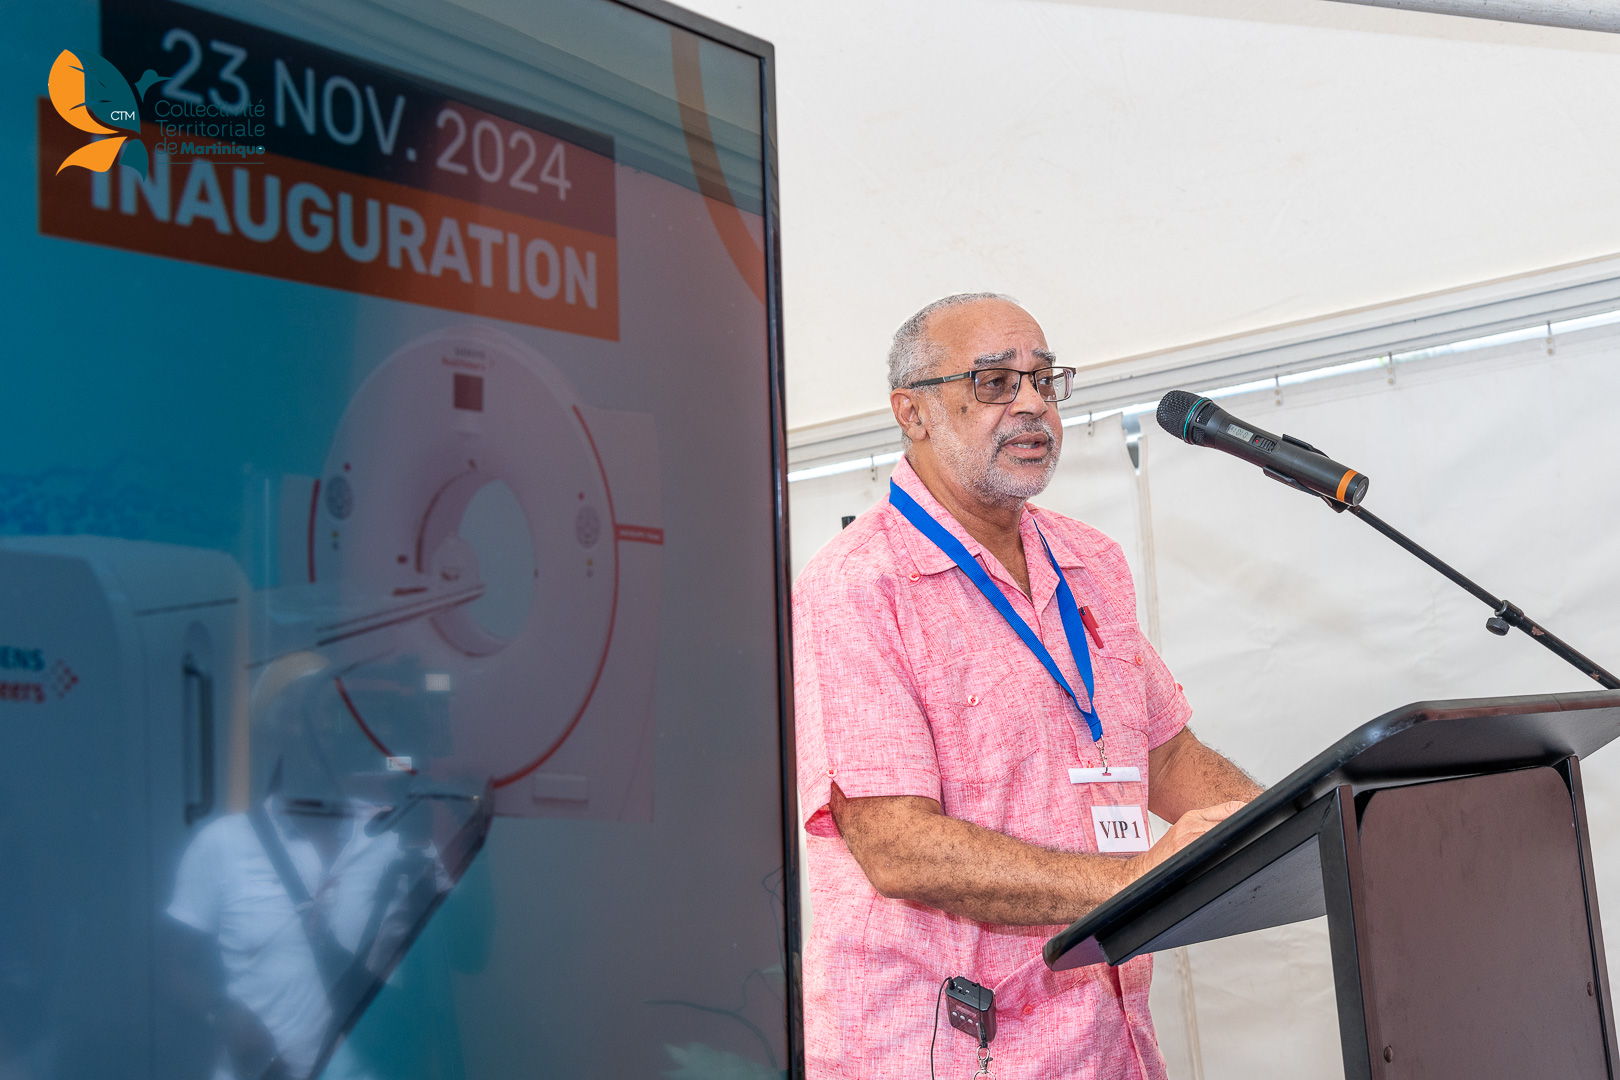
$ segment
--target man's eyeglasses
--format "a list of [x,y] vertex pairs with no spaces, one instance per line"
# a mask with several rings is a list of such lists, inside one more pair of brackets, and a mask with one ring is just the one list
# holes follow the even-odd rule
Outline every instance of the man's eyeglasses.
[[906,390],[972,378],[975,398],[980,402],[988,404],[1004,404],[1014,402],[1021,388],[1022,379],[1027,376],[1032,382],[1039,396],[1049,402],[1063,401],[1070,396],[1075,368],[1052,366],[1025,373],[1016,369],[997,367],[980,368],[951,375],[920,380],[907,385]]

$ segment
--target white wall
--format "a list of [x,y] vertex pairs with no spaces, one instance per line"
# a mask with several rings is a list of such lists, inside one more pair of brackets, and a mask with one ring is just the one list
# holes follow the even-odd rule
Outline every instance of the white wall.
[[1620,37],[1302,0],[816,0],[685,0],[688,7],[774,41],[777,52],[789,424],[796,427],[885,407],[880,359],[895,325],[926,300],[955,290],[993,288],[1025,299],[1066,362],[1098,362],[1611,253],[1620,223],[1620,110],[1613,109]]

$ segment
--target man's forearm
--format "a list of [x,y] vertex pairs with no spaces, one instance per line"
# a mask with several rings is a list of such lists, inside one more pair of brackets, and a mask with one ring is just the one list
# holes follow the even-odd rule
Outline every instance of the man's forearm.
[[1178,816],[1169,831],[1144,852],[1130,856],[1067,852],[1041,847],[943,813],[940,803],[930,798],[903,796],[848,798],[834,784],[828,806],[847,847],[876,890],[885,897],[914,902],[985,923],[1009,925],[1052,925],[1076,920],[1193,841],[1241,806],[1259,788],[1239,772],[1241,799],[1192,809]]
[[1113,855],[1083,854],[1049,850],[941,813],[929,827],[929,850],[890,869],[902,898],[981,922],[1016,925],[1046,925],[1072,922],[1108,898],[1133,879],[1125,858]]
[[1151,796],[1150,809],[1165,820],[1174,821],[1188,811],[1229,801],[1248,802],[1265,789],[1224,756],[1200,742],[1188,728],[1181,733],[1150,755]]
[[934,800],[918,798],[845,799],[835,787],[831,808],[851,851],[879,892],[888,897],[912,901],[982,922],[1018,925],[1045,925],[1071,922],[1108,898],[1136,876],[1126,857],[1053,851],[944,814]]

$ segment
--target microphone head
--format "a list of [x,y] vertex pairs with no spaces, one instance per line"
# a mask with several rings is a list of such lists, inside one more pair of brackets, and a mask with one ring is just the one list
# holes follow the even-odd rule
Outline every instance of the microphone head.
[[1185,431],[1187,422],[1195,406],[1202,399],[1198,396],[1182,390],[1172,390],[1163,396],[1157,408],[1156,418],[1162,428],[1177,438],[1185,440]]

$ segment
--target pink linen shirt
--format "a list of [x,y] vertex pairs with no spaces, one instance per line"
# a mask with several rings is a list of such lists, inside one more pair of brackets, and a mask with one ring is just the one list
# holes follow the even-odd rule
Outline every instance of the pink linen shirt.
[[[950,559],[885,501],[864,513],[809,561],[792,591],[800,814],[807,830],[813,918],[803,974],[808,1078],[926,1078],[938,988],[947,977],[963,975],[994,990],[998,1028],[991,1050],[1000,1080],[1163,1078],[1166,1072],[1147,1013],[1151,958],[1053,973],[1042,962],[1041,946],[1060,926],[994,926],[878,894],[842,842],[827,806],[834,781],[846,796],[921,796],[939,801],[944,813],[1046,848],[1095,853],[1092,805],[1148,804],[1147,753],[1179,733],[1191,713],[1181,690],[1138,628],[1130,573],[1118,544],[1080,522],[1026,504],[1020,524],[1032,595],[1026,598],[1005,568],[951,517],[902,458],[893,479],[976,556],[1020,616],[1036,630],[1082,701],[1086,698],[1054,601],[1057,580],[1034,528],[1037,521],[1079,604],[1091,610],[1102,642],[1089,641],[1109,765],[1140,767],[1142,784],[1071,784],[1068,769],[1099,764],[1099,755],[1076,708],[997,611]],[[977,1043],[939,1018],[935,1057],[938,1077],[967,1077],[976,1069]]]

